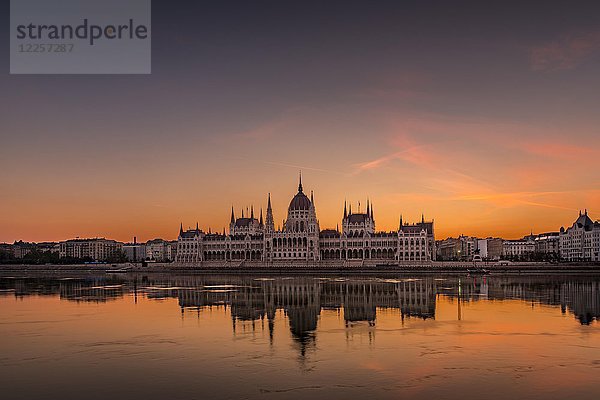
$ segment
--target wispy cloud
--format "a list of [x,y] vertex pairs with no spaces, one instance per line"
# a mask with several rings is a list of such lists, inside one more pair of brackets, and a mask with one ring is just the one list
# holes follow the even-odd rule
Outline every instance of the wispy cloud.
[[532,70],[537,71],[551,71],[572,69],[576,67],[586,60],[589,56],[600,49],[600,32],[587,32],[583,33],[565,35],[557,40],[532,48],[530,52],[530,65]]

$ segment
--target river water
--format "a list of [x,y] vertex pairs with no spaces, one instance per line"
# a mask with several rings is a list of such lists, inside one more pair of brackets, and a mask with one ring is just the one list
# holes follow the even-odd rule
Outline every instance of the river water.
[[3,399],[343,399],[353,398],[468,399],[598,399],[600,392],[600,276],[464,275],[306,276],[163,275],[159,274],[63,275],[0,276],[0,385]]

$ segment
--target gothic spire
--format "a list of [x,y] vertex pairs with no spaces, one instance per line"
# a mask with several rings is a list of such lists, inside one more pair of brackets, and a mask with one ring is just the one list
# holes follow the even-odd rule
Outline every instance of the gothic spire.
[[368,217],[369,216],[370,218],[370,207],[369,198],[367,198],[367,209],[366,213]]
[[424,215],[422,212],[422,218],[421,222],[424,223],[425,222],[424,219]]
[[299,177],[299,181],[298,192],[303,192],[302,179],[301,171],[300,170]]
[[270,193],[268,195],[268,202],[266,216],[266,228],[267,232],[271,232],[275,230],[274,223],[273,213],[271,204],[271,200]]
[[399,230],[402,230],[403,224],[403,218],[401,213],[400,218]]
[[251,217],[249,218],[254,219],[254,215],[253,204],[251,207]]
[[197,221],[196,226],[196,231],[199,231],[199,225]]
[[183,226],[181,221],[180,226],[180,233],[179,231],[180,236],[183,235]]
[[370,216],[372,220],[374,220],[373,207],[372,203],[371,202],[370,213],[371,213]]
[[244,218],[244,210],[242,207],[241,212],[241,218]]
[[346,219],[348,214],[347,213],[347,204],[345,199],[344,204],[344,219]]
[[231,211],[231,219],[230,221],[232,224],[235,223],[235,218],[233,205],[232,204]]
[[313,191],[311,189],[311,196],[310,198],[311,204],[315,205],[314,204]]
[[260,226],[263,226],[263,211],[261,206],[260,213],[260,220],[259,222]]

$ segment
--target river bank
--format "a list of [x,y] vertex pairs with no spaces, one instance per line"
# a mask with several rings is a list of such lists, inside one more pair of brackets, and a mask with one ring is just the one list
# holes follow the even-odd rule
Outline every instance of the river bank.
[[447,262],[434,262],[426,265],[364,265],[338,264],[316,265],[289,264],[281,265],[268,265],[261,263],[224,264],[220,263],[208,263],[201,265],[184,265],[169,263],[157,263],[85,264],[57,265],[53,264],[37,265],[20,265],[12,264],[0,265],[0,272],[12,273],[25,272],[79,272],[110,273],[138,272],[147,273],[232,273],[239,274],[250,273],[273,274],[324,273],[342,274],[389,273],[587,273],[600,273],[600,264],[588,263],[508,263],[483,263]]

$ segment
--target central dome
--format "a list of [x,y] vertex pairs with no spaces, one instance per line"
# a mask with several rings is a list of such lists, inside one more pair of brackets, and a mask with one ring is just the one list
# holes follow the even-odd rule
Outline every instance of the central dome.
[[299,191],[293,198],[290,203],[289,208],[289,210],[309,210],[310,208],[311,203],[308,197],[301,191]]
[[291,201],[289,206],[289,210],[310,210],[311,202],[307,196],[303,192],[302,177],[300,173],[299,179],[298,192]]

